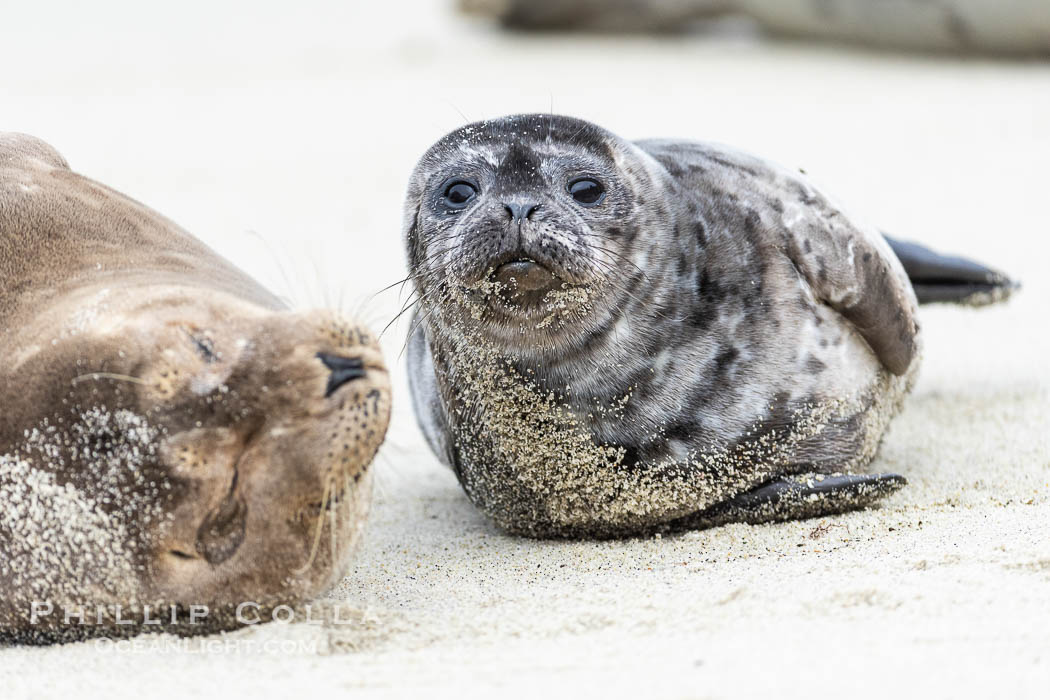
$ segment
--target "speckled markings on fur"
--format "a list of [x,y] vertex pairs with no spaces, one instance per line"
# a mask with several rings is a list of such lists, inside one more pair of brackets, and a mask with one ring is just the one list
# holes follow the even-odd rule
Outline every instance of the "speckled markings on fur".
[[[717,145],[663,141],[626,142],[591,124],[562,116],[528,115],[469,125],[443,138],[420,161],[408,190],[405,233],[410,267],[420,301],[409,345],[410,376],[417,415],[434,451],[454,468],[471,499],[504,529],[534,535],[605,535],[636,531],[685,517],[783,475],[852,472],[870,461],[917,368],[920,349],[914,297],[905,273],[882,238],[849,219],[801,176]],[[490,278],[493,265],[516,255],[536,259],[564,281],[539,304],[524,307]],[[460,213],[446,210],[440,188],[453,177],[469,177],[479,185],[478,201]],[[600,207],[581,208],[567,194],[563,183],[582,174],[600,179],[607,191]],[[502,201],[523,196],[540,207],[516,228],[507,224]]]

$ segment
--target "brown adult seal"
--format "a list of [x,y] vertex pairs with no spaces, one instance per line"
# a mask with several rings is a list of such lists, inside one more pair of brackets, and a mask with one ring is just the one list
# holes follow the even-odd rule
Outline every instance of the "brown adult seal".
[[295,312],[173,222],[128,197],[71,171],[63,158],[47,144],[29,136],[0,133],[0,407],[0,641],[35,643],[146,629],[198,632],[237,625],[236,606],[252,602],[250,620],[260,619],[260,609],[311,599],[335,582],[344,569],[365,515],[370,493],[369,466],[386,432],[390,407],[389,381],[376,341],[365,329],[325,311]]

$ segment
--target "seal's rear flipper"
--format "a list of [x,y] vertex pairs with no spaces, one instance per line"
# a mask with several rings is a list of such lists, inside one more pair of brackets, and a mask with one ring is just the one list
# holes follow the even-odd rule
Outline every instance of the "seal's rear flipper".
[[907,483],[905,477],[895,474],[874,474],[870,475],[802,475],[776,479],[725,502],[671,523],[672,529],[702,529],[734,522],[744,522],[754,524],[811,518],[837,514],[866,507],[901,488]]
[[894,252],[900,260],[911,281],[920,304],[945,302],[981,306],[997,303],[1005,300],[1020,286],[1002,273],[967,259],[939,254],[918,244],[896,240],[884,235]]

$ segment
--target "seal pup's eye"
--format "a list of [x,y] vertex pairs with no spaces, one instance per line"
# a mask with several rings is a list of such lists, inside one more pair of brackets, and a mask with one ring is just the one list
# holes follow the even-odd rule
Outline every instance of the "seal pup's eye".
[[474,185],[468,182],[460,180],[450,183],[446,188],[443,196],[445,205],[454,209],[463,209],[476,195],[478,190]]
[[585,206],[597,206],[603,199],[605,194],[605,190],[601,183],[591,178],[578,178],[570,182],[567,189],[569,193],[575,201]]

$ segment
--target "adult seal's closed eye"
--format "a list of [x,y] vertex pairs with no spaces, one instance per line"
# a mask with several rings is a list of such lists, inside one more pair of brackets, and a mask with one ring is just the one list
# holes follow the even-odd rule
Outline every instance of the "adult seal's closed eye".
[[[266,618],[266,608],[312,599],[336,581],[346,566],[370,502],[370,464],[385,434],[389,415],[389,382],[377,344],[366,329],[327,311],[295,312],[169,220],[142,205],[71,170],[57,151],[33,137],[0,133],[0,407],[0,642],[40,643],[149,630],[196,634]],[[240,604],[250,605],[250,615],[237,615]]]
[[524,114],[468,125],[444,137],[422,157],[411,178],[405,208],[404,238],[418,305],[409,343],[410,381],[416,414],[433,451],[454,469],[470,499],[507,531],[539,536],[620,535],[660,527],[698,527],[733,521],[758,522],[839,512],[871,503],[905,483],[897,474],[857,474],[867,465],[916,374],[921,348],[915,292],[905,268],[914,271],[926,299],[976,302],[1003,299],[1014,286],[988,268],[888,239],[850,219],[801,176],[724,147],[700,143],[654,140],[631,143],[578,118]]

